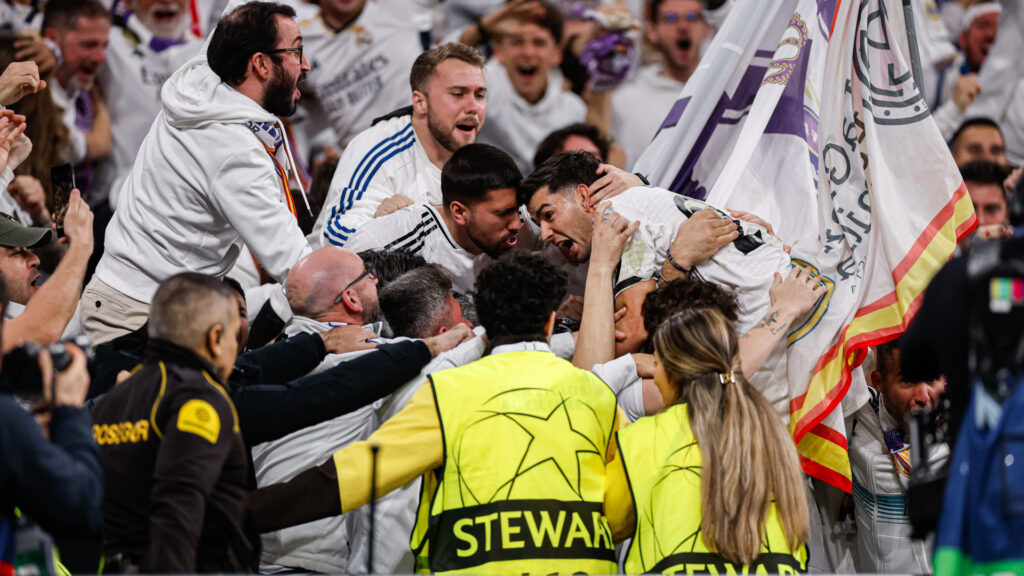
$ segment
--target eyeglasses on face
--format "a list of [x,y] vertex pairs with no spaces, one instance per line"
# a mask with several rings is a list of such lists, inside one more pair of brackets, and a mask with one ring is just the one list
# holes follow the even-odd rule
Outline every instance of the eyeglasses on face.
[[297,55],[300,62],[302,62],[303,58],[303,53],[304,47],[300,46],[295,48],[283,48],[270,50],[263,52],[269,55],[273,54],[286,53],[293,53]]
[[344,293],[350,289],[364,278],[369,277],[373,279],[377,279],[375,267],[369,262],[364,262],[364,271],[351,282],[347,284],[334,300],[333,304],[337,304],[342,300]]

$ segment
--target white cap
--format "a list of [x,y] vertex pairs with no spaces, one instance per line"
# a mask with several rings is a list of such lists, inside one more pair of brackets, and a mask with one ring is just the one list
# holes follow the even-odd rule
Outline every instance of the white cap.
[[990,1],[986,1],[975,4],[969,7],[964,13],[961,23],[961,32],[967,31],[971,24],[977,17],[991,13],[1000,14],[1002,9],[998,2]]

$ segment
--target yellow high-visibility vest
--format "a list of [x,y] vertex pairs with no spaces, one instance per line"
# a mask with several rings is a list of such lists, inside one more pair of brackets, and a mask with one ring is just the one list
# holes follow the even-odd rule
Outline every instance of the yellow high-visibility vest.
[[468,365],[430,375],[443,436],[445,460],[441,467],[424,476],[421,501],[411,543],[417,555],[417,570],[441,573],[506,574],[611,574],[617,572],[611,531],[603,511],[604,462],[615,422],[616,396],[599,378],[543,350],[494,354]]
[[771,504],[765,523],[760,554],[753,564],[738,567],[706,547],[701,534],[701,479],[702,461],[700,449],[691,429],[686,404],[672,406],[656,416],[642,418],[616,433],[635,508],[636,528],[625,562],[626,573],[792,574],[806,571],[807,559],[806,546],[802,545],[795,551],[790,549],[775,504]]

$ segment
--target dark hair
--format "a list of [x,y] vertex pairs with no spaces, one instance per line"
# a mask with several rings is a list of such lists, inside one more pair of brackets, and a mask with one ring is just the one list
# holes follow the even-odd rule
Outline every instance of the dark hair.
[[540,254],[512,252],[485,267],[478,275],[475,284],[475,300],[480,322],[485,328],[492,345],[526,340],[543,339],[543,329],[551,313],[555,311],[563,300],[566,293],[567,275]]
[[289,6],[272,2],[253,1],[237,8],[221,19],[213,33],[208,48],[207,57],[210,67],[227,84],[237,86],[243,82],[247,73],[250,59],[256,53],[265,53],[275,48],[278,41],[277,15],[295,18],[295,10]]
[[234,292],[241,296],[245,301],[245,292],[243,288],[239,282],[233,278],[229,277],[225,277],[223,280],[224,284],[228,287]]
[[517,193],[520,204],[528,204],[533,195],[541,188],[547,186],[551,192],[563,192],[574,189],[580,184],[590,185],[599,178],[596,172],[601,162],[596,156],[588,152],[564,152],[555,155],[545,161],[520,183]]
[[694,308],[712,308],[718,311],[732,323],[737,322],[739,306],[736,295],[717,284],[695,279],[680,279],[667,283],[645,297],[642,307],[643,325],[649,337],[644,347],[645,352],[653,352],[653,338],[659,326],[668,318],[684,310]]
[[324,160],[315,170],[310,185],[306,193],[306,198],[309,203],[309,211],[305,210],[305,205],[300,205],[296,202],[298,224],[304,235],[309,235],[313,229],[322,209],[329,191],[330,184],[338,166],[339,159]]
[[213,323],[227,323],[237,306],[231,288],[217,277],[197,273],[187,272],[172,276],[161,283],[153,298],[149,314],[148,335],[150,339],[159,339],[187,348],[199,347]]
[[77,27],[78,19],[83,18],[101,18],[110,19],[111,15],[100,0],[50,0],[46,5],[40,30],[44,31],[49,28],[62,29],[72,29]]
[[457,201],[469,206],[485,199],[486,195],[491,191],[517,187],[523,177],[511,156],[496,147],[485,144],[469,144],[455,151],[443,167],[441,178],[442,197],[445,209],[449,209],[451,202]]
[[377,286],[378,294],[391,282],[403,275],[426,264],[425,258],[412,252],[402,251],[368,250],[358,253],[363,262],[373,265],[376,271],[375,275],[378,282]]
[[896,362],[895,353],[899,351],[900,343],[900,339],[896,338],[888,342],[879,345],[875,347],[875,369],[884,377],[891,375],[895,372],[899,372],[900,368]]
[[413,338],[425,338],[435,335],[440,328],[444,327],[450,310],[449,296],[452,288],[452,282],[449,272],[437,264],[427,264],[402,275],[388,284],[378,295],[381,309],[395,335]]
[[533,23],[549,32],[552,36],[556,46],[560,46],[563,37],[564,25],[564,21],[561,12],[557,6],[547,0],[537,0],[537,3],[543,8],[544,13],[541,17],[526,19],[522,21]]
[[645,14],[648,22],[653,23],[657,23],[658,10],[660,6],[665,0],[651,0],[648,5]]
[[1010,173],[1010,169],[1001,165],[989,161],[980,160],[967,163],[960,167],[960,171],[961,175],[964,180],[981,184],[991,184],[998,185],[1001,191],[1003,183]]
[[3,314],[6,310],[9,303],[9,294],[4,280],[2,275],[0,275],[0,326],[3,322]]
[[975,127],[990,127],[998,131],[1001,137],[1003,137],[1002,131],[997,122],[987,117],[976,117],[965,121],[956,129],[950,142],[950,150],[954,149],[959,145],[959,141],[964,132],[968,129]]
[[564,150],[565,141],[571,136],[580,136],[588,139],[595,144],[600,153],[601,159],[608,158],[609,142],[597,127],[591,124],[583,123],[575,123],[554,131],[547,135],[537,147],[533,160],[533,166],[539,166],[551,157]]
[[427,93],[426,86],[434,75],[439,64],[448,59],[456,59],[483,68],[486,62],[485,57],[475,48],[461,43],[451,42],[423,52],[415,60],[410,73],[410,85],[412,90]]

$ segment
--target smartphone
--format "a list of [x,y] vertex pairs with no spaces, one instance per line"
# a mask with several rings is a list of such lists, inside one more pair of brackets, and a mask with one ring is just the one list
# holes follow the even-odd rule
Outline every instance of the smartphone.
[[62,235],[64,219],[68,208],[71,190],[76,188],[74,169],[72,164],[69,163],[52,167],[50,172],[51,178],[52,204],[51,213],[58,230],[58,234]]

